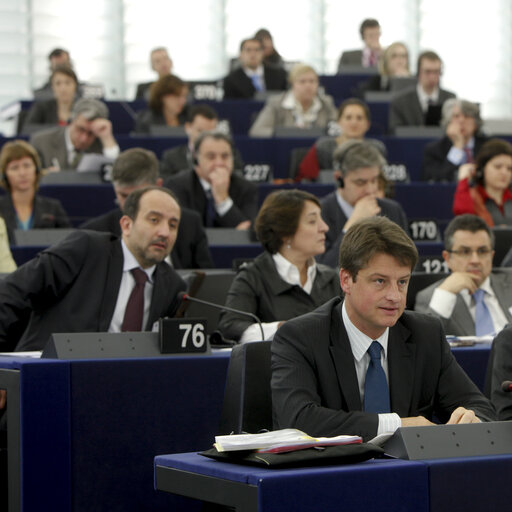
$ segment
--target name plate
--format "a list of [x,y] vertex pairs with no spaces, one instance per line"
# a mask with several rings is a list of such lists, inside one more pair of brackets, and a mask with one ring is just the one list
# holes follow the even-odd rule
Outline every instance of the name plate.
[[439,229],[437,223],[434,219],[417,219],[408,223],[412,239],[415,241],[436,241],[440,240],[440,236]]
[[209,353],[209,346],[207,340],[207,320],[203,318],[165,318],[159,320],[160,348],[162,354],[172,354]]

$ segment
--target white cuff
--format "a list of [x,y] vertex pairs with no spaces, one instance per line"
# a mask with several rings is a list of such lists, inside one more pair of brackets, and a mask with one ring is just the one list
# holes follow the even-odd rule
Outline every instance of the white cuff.
[[233,200],[229,197],[222,202],[218,204],[215,204],[215,209],[217,213],[220,217],[224,216],[231,208],[233,205]]
[[401,425],[401,420],[397,413],[383,413],[382,414],[378,414],[379,420],[377,435],[389,432],[395,432]]
[[457,295],[449,291],[438,288],[436,288],[432,296],[429,306],[432,310],[440,316],[448,320],[451,316],[456,303]]
[[115,146],[107,148],[103,147],[103,155],[107,158],[114,160],[119,156],[120,150],[119,146],[116,144]]
[[[247,328],[243,333],[240,339],[240,343],[244,343],[252,341],[262,341],[261,329],[258,323],[254,323]],[[261,324],[263,328],[264,338],[266,340],[274,335],[278,328],[280,321],[274,321],[276,322],[264,323]]]
[[447,160],[453,164],[458,166],[462,164],[465,158],[465,153],[463,149],[452,146],[448,153],[447,154]]

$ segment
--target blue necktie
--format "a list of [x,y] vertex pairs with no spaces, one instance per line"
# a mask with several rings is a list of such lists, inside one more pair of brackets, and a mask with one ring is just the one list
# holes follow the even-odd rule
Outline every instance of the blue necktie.
[[383,413],[390,413],[390,403],[388,386],[386,376],[381,364],[381,351],[382,347],[378,341],[373,341],[368,350],[371,359],[367,370],[364,391],[364,409],[366,412]]
[[475,315],[475,331],[477,336],[482,336],[492,334],[495,332],[493,321],[488,308],[484,301],[485,290],[481,289],[477,289],[473,295],[475,302],[476,306]]
[[251,78],[254,88],[255,86],[256,91],[260,92],[263,91],[263,87],[261,79],[262,78],[258,75],[252,75]]

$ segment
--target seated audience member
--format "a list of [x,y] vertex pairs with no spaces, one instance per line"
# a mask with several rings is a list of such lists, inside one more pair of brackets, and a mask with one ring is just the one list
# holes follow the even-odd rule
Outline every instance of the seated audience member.
[[363,96],[365,92],[372,91],[391,91],[391,83],[393,78],[406,78],[411,76],[409,65],[409,55],[408,50],[405,44],[400,42],[394,42],[384,50],[380,56],[378,64],[379,74],[373,76],[366,82],[359,87],[359,91]]
[[74,104],[71,116],[71,123],[67,126],[61,126],[40,132],[33,135],[30,141],[39,153],[44,168],[48,168],[53,171],[76,169],[79,165],[84,155],[90,153],[99,154],[114,161],[120,151],[112,131],[112,124],[108,118],[109,114],[107,106],[103,102],[93,99],[80,99]]
[[[67,50],[60,48],[55,48],[49,53],[48,57],[50,73],[53,73],[58,66],[65,66],[73,68],[73,65],[71,61],[69,52]],[[51,99],[54,96],[51,84],[51,78],[41,88],[33,90],[35,101]]]
[[57,124],[61,126],[66,126],[71,118],[73,104],[76,98],[78,87],[78,80],[74,71],[68,66],[57,66],[50,76],[50,82],[54,97],[53,99],[38,101],[33,104],[28,113],[24,123],[25,130],[33,131],[38,125],[42,125],[41,128],[47,128],[49,124]]
[[504,140],[496,139],[491,139],[484,143],[477,155],[475,164],[460,167],[459,180],[454,198],[453,209],[454,214],[472,213],[482,217],[489,226],[495,226],[512,225],[512,194],[510,187],[512,176],[512,145]]
[[266,64],[263,64],[263,43],[258,39],[252,38],[241,41],[239,60],[241,65],[232,71],[225,77],[223,82],[224,94],[224,99],[251,99],[258,93],[275,90],[279,91],[283,91],[287,89],[287,75],[284,69]]
[[413,126],[438,125],[440,121],[440,110],[443,104],[447,99],[455,97],[453,93],[440,88],[440,77],[442,73],[442,63],[440,58],[435,52],[425,51],[418,56],[417,72],[418,80],[416,87],[407,89],[395,96],[390,103],[389,121],[390,131],[399,126]]
[[[121,236],[121,229],[120,220],[123,215],[124,203],[131,192],[151,186],[162,186],[162,180],[158,174],[158,160],[153,152],[140,148],[131,148],[121,153],[114,163],[112,174],[112,182],[118,207],[103,215],[90,220],[83,224],[81,228],[114,233],[114,235]],[[202,221],[198,213],[182,207],[180,225],[175,243],[169,258],[173,268],[211,268],[213,265],[205,232],[202,225]]]
[[290,90],[278,95],[269,97],[249,131],[249,135],[256,137],[268,137],[273,135],[276,127],[318,128],[327,129],[328,122],[336,119],[336,111],[333,100],[330,96],[318,93],[319,82],[317,74],[311,66],[304,64],[298,64],[289,73]]
[[[160,174],[162,178],[166,178],[179,172],[186,169],[192,169],[194,166],[194,144],[200,134],[206,131],[213,131],[217,129],[218,123],[218,114],[213,108],[206,104],[195,104],[188,109],[187,120],[184,125],[185,131],[188,137],[188,144],[174,147],[164,151],[160,163]],[[244,164],[240,153],[235,147],[234,152],[234,167],[238,170],[243,170]]]
[[149,109],[138,112],[136,120],[135,133],[151,133],[151,126],[180,126],[184,124],[187,112],[186,103],[189,90],[187,84],[175,75],[166,75],[159,79],[152,85],[150,89],[148,105]]
[[15,229],[26,230],[36,228],[70,228],[71,224],[65,211],[59,200],[45,197],[37,193],[39,181],[41,176],[41,164],[36,150],[27,142],[20,140],[5,143],[0,153],[0,161],[1,183],[8,193],[0,197],[0,215],[5,221],[8,235],[11,245],[15,244],[14,233]]
[[[328,228],[321,216],[320,204],[317,198],[311,194],[297,190],[282,190],[271,193],[265,200],[255,221],[255,232],[265,251],[252,262],[240,269],[232,284],[227,297],[226,306],[255,314],[262,322],[265,339],[273,336],[279,326],[287,320],[308,312],[319,306],[328,300],[340,294],[339,279],[335,270],[315,262],[315,257],[325,251],[325,234]],[[252,323],[250,319],[231,312],[222,312],[220,319],[219,328],[226,338],[242,342],[262,340],[262,336],[259,324]]]
[[512,274],[492,272],[492,263],[494,252],[494,234],[482,219],[474,215],[461,215],[453,219],[446,228],[444,236],[445,249],[442,255],[452,273],[446,279],[438,281],[417,294],[415,307],[416,311],[432,314],[440,318],[447,334],[460,336],[471,335],[486,335],[499,332],[512,318],[510,310],[512,303]]
[[480,110],[478,105],[469,101],[450,98],[443,104],[441,125],[445,128],[445,136],[441,139],[427,144],[424,149],[423,166],[422,174],[425,181],[456,181],[458,170],[462,165],[474,163],[474,158],[488,138],[480,132],[483,123],[480,114]]
[[512,395],[507,386],[503,387],[503,382],[511,380],[512,370],[512,326],[508,326],[500,332],[493,342],[492,350],[493,360],[491,378],[491,401],[495,407],[498,421],[507,421],[512,420]]
[[17,266],[13,258],[10,250],[9,243],[8,235],[6,225],[4,219],[0,216],[0,273],[9,273],[16,270]]
[[409,280],[418,258],[418,252],[413,242],[398,225],[383,217],[373,217],[362,220],[349,229],[340,248],[340,281],[344,298],[337,297],[314,311],[288,321],[277,331],[271,344],[272,377],[271,381],[274,429],[297,428],[313,436],[359,435],[368,440],[381,433],[394,431],[399,427],[431,425],[434,417],[441,423],[454,424],[493,421],[496,415],[492,406],[458,364],[447,342],[441,323],[432,317],[409,311],[404,311]]
[[272,65],[278,67],[284,67],[284,62],[281,56],[277,51],[274,46],[273,39],[271,34],[266,28],[261,28],[255,33],[254,38],[259,40],[263,46],[263,63],[268,65]]
[[219,132],[203,132],[195,142],[194,152],[197,160],[194,169],[182,171],[176,175],[172,176],[165,182],[166,186],[175,192],[182,207],[193,209],[199,213],[206,227],[230,227],[240,229],[249,229],[252,221],[255,217],[257,212],[257,187],[237,174],[233,172],[233,148],[231,140],[227,135]]
[[[348,140],[363,140],[370,127],[371,121],[371,116],[370,111],[366,103],[356,98],[350,98],[342,102],[338,110],[338,124],[340,128],[340,134],[336,137],[327,136],[319,138],[311,148],[302,161],[299,166],[299,172],[295,181],[300,181],[303,179],[316,180],[320,170],[326,170],[333,169],[333,154],[336,148],[340,146]],[[387,149],[381,141],[374,139],[365,139],[370,143],[374,144],[384,157],[387,155]]]
[[[173,63],[166,48],[162,47],[157,47],[152,50],[150,54],[150,61],[151,69],[157,73],[159,78],[161,78],[172,73]],[[154,82],[152,80],[151,82],[141,83],[137,85],[136,95],[135,100],[147,100],[149,96],[149,92],[150,88]]]
[[344,66],[360,66],[366,68],[377,68],[379,57],[382,51],[382,48],[380,43],[381,29],[379,22],[375,19],[364,19],[360,26],[360,35],[364,43],[364,50],[356,50],[344,51],[339,59],[338,68],[338,73],[342,72]]
[[346,231],[355,223],[361,219],[378,215],[386,216],[408,231],[408,221],[405,213],[399,203],[391,199],[379,198],[379,177],[386,160],[374,145],[365,141],[348,141],[334,151],[334,165],[337,170],[335,174],[337,182],[336,190],[326,196],[322,200],[322,215],[329,228],[326,237],[326,251],[316,259],[321,262],[335,268],[338,262],[339,248]]
[[[180,302],[176,295],[185,289],[185,283],[173,269],[163,261],[173,248],[180,220],[180,209],[172,193],[160,187],[151,187],[134,191],[124,203],[124,214],[121,219],[122,239],[111,234],[84,230],[78,230],[59,243],[39,253],[36,257],[0,281],[0,342],[7,342],[11,330],[19,330],[21,322],[25,330],[15,351],[42,350],[52,333],[93,332],[114,332],[151,330],[159,318],[174,315]],[[145,296],[141,301],[141,290]]]

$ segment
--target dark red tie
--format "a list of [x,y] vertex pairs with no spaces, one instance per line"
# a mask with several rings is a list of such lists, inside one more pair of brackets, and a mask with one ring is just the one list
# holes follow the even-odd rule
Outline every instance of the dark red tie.
[[127,331],[133,332],[142,330],[143,317],[144,313],[144,290],[148,277],[146,273],[138,267],[130,271],[135,279],[135,285],[128,300],[123,321],[121,330],[124,332]]

